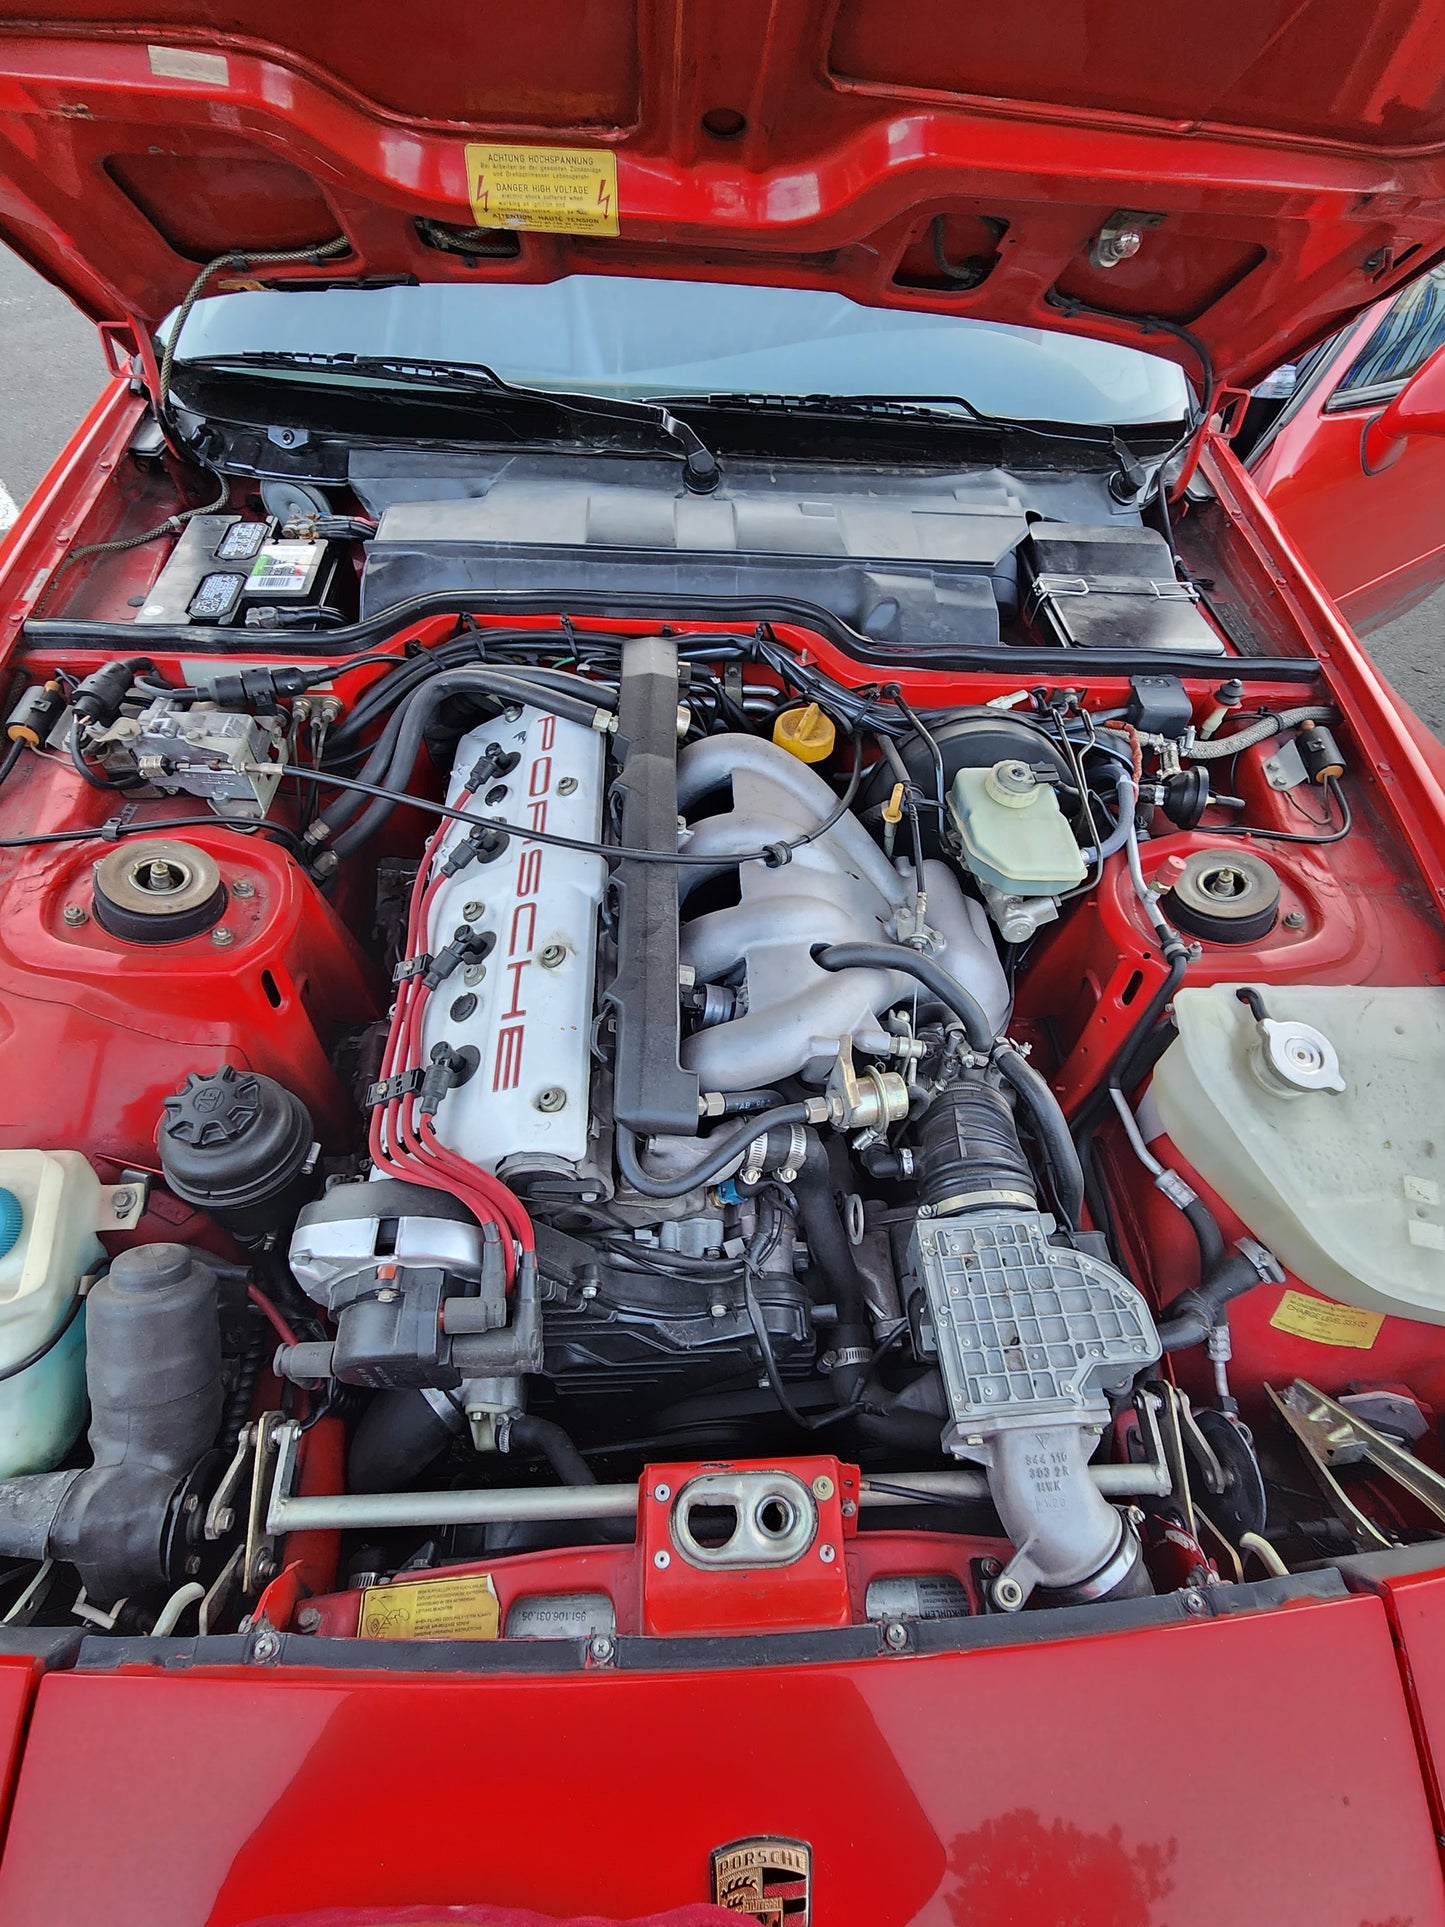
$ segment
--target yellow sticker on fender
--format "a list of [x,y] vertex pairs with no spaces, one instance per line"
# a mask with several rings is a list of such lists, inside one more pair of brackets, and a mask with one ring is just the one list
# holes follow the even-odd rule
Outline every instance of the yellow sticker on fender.
[[490,1575],[481,1574],[451,1579],[406,1581],[364,1590],[358,1632],[362,1639],[495,1639],[499,1632],[499,1603]]
[[477,226],[592,235],[615,236],[619,233],[616,156],[607,149],[468,144],[465,151],[469,197]]
[[1365,1349],[1372,1346],[1384,1321],[1384,1315],[1286,1290],[1270,1321],[1273,1328],[1322,1344]]

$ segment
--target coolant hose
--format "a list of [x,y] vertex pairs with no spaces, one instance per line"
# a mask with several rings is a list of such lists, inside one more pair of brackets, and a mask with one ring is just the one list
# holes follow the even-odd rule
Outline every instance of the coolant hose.
[[826,971],[841,971],[856,968],[897,972],[911,976],[960,1020],[971,1048],[985,1055],[992,1050],[995,1040],[995,1033],[979,1001],[949,972],[930,957],[901,944],[856,942],[817,946],[812,953],[814,961]]
[[1044,1078],[1013,1045],[1005,1044],[996,1049],[992,1062],[1027,1108],[1049,1171],[1059,1209],[1070,1229],[1080,1229],[1084,1196],[1084,1177],[1080,1157],[1058,1099]]
[[[455,695],[470,694],[494,698],[503,703],[532,704],[588,728],[608,709],[605,701],[593,701],[556,690],[544,690],[519,675],[480,666],[469,666],[441,672],[424,683],[393,716],[364,765],[359,780],[394,789],[405,787],[415,767],[425,731],[443,703]],[[339,858],[350,854],[371,838],[405,798],[373,799],[355,822],[334,840],[333,849]],[[352,810],[328,806],[326,821],[333,828],[351,818]]]
[[792,1184],[811,1261],[828,1282],[837,1314],[834,1342],[835,1361],[830,1377],[831,1387],[840,1404],[850,1406],[860,1398],[874,1339],[868,1317],[866,1284],[860,1272],[834,1194],[827,1151],[819,1135],[808,1132],[806,1152]]
[[559,1424],[524,1412],[509,1421],[507,1448],[509,1452],[532,1452],[544,1457],[562,1484],[572,1486],[597,1484],[597,1478],[568,1432]]
[[652,1176],[642,1167],[636,1133],[619,1121],[615,1127],[615,1153],[618,1167],[629,1186],[643,1196],[665,1199],[678,1198],[719,1175],[758,1137],[775,1128],[805,1123],[808,1119],[808,1106],[802,1103],[791,1103],[746,1119],[732,1132],[704,1139],[700,1159],[681,1176],[668,1179]]
[[1283,1283],[1284,1273],[1270,1252],[1250,1240],[1242,1240],[1236,1252],[1225,1259],[1199,1287],[1182,1294],[1169,1304],[1158,1328],[1162,1348],[1167,1354],[1207,1342],[1210,1332],[1225,1322],[1228,1303],[1263,1283]]
[[[436,646],[426,657],[410,659],[369,687],[330,738],[334,751],[351,746],[375,718],[404,705],[407,699],[433,677],[452,669],[475,666],[492,667],[474,647],[454,643]],[[494,665],[535,685],[538,706],[554,692],[586,697],[592,694],[601,707],[616,708],[617,690],[608,683],[566,671],[525,663],[509,671],[506,665]]]
[[[524,1412],[512,1418],[507,1427],[507,1453],[532,1452],[544,1458],[561,1484],[574,1487],[597,1484],[596,1475],[567,1431],[560,1424]],[[633,1539],[635,1527],[631,1521],[598,1520],[592,1527],[590,1536],[603,1543],[628,1543]]]
[[1193,1230],[1199,1251],[1201,1280],[1209,1279],[1226,1261],[1226,1248],[1218,1222],[1213,1213],[1200,1197],[1195,1196],[1179,1207]]

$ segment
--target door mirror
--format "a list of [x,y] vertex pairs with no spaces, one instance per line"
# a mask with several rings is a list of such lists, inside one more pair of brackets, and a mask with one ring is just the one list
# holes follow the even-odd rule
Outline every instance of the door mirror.
[[1374,473],[1394,463],[1411,435],[1445,435],[1445,345],[1440,348],[1422,365],[1384,409],[1366,425],[1362,440],[1362,460],[1367,473]]

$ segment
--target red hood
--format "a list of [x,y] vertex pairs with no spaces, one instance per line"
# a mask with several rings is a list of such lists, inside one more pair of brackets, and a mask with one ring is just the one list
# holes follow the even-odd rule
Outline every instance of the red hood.
[[[27,0],[0,0],[0,235],[99,319],[156,322],[181,296],[202,261],[237,247],[282,248],[347,236],[352,254],[299,276],[545,279],[583,270],[835,286],[870,304],[919,306],[1138,341],[1139,318],[1155,316],[1205,343],[1220,378],[1247,383],[1445,252],[1445,9],[1399,0],[1363,10],[1342,0],[1231,0],[1224,6],[1066,0],[984,9],[913,0],[736,0],[733,6],[533,0],[526,7],[460,7],[438,0],[305,8],[248,0],[221,6],[154,0],[138,26],[126,0],[79,0],[62,18],[39,19]],[[569,166],[577,184],[559,221],[592,233],[523,231],[516,258],[471,260],[428,243],[417,221],[470,227],[467,143],[573,149],[511,213],[546,223],[546,197]],[[1098,265],[1097,237],[1132,212],[1139,250],[1113,268]],[[987,271],[972,289],[939,272],[935,239],[949,262]],[[1151,344],[1198,370],[1189,345],[1162,333]],[[490,176],[482,219],[506,216]]]

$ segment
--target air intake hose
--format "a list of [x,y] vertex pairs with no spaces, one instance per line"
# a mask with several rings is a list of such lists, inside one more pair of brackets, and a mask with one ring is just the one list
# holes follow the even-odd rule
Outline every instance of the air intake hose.
[[1032,1210],[1037,1207],[1036,1185],[1021,1145],[1012,1108],[1000,1089],[976,1079],[953,1083],[940,1090],[917,1125],[917,1166],[921,1198],[935,1216],[983,1206],[1007,1206]]
[[215,1444],[221,1425],[223,1405],[217,1275],[202,1255],[177,1244],[156,1244],[122,1252],[86,1300],[90,1467],[0,1481],[0,1555],[34,1559],[50,1557],[75,1565],[89,1596],[104,1601],[174,1582],[183,1574],[185,1553],[179,1503],[183,1484]]

